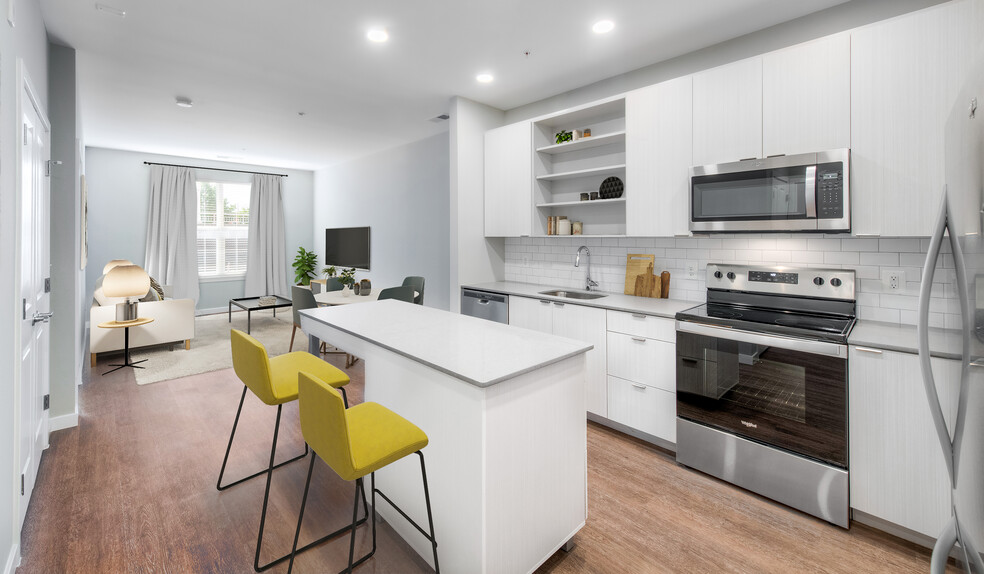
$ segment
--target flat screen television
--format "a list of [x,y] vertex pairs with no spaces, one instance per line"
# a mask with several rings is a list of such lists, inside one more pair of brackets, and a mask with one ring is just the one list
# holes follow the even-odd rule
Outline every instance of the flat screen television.
[[326,228],[325,255],[325,264],[340,267],[370,270],[370,227],[352,227],[350,228]]

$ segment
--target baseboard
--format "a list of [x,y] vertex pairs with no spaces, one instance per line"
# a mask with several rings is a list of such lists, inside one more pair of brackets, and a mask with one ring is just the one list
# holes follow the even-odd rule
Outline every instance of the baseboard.
[[49,432],[53,432],[78,426],[78,412],[68,414],[49,418]]
[[676,452],[676,444],[655,436],[593,413],[588,412],[587,415],[588,420],[602,425],[651,444],[675,454]]
[[7,558],[3,574],[14,574],[16,568],[20,565],[19,546],[18,544],[14,544],[11,548],[10,552]]

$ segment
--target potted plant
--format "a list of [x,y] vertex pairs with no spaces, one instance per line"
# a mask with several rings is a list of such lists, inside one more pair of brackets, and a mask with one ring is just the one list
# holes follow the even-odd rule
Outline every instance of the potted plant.
[[356,268],[350,268],[342,270],[339,277],[339,281],[343,286],[343,296],[348,296],[352,290],[352,286],[355,282],[355,278]]
[[327,266],[322,269],[322,273],[326,279],[336,277],[337,271],[335,266]]
[[298,247],[298,252],[292,264],[295,271],[295,280],[298,285],[309,285],[311,279],[316,277],[315,272],[317,268],[317,254],[312,251],[308,251],[302,247]]

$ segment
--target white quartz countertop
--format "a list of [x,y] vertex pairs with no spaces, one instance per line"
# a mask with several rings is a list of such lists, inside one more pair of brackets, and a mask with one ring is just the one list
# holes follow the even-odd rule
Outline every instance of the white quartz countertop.
[[658,299],[603,292],[606,296],[598,299],[584,300],[549,296],[540,294],[541,291],[560,289],[568,291],[581,291],[576,289],[518,282],[509,282],[505,281],[465,285],[461,288],[465,288],[504,294],[556,301],[579,305],[672,318],[674,318],[677,312],[697,306],[701,302],[670,299]]
[[[864,321],[858,320],[852,330],[848,340],[849,344],[887,350],[916,354],[918,350],[917,330],[915,326],[871,321]],[[961,332],[950,329],[931,328],[929,332],[930,352],[932,356],[951,359],[961,359]]]
[[588,351],[594,346],[583,342],[395,300],[386,300],[355,305],[316,308],[301,311],[302,318],[329,326],[404,356],[479,387],[486,387]]

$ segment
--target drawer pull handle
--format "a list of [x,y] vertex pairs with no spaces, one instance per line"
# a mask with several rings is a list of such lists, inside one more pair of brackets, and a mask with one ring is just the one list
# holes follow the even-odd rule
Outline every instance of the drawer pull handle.
[[646,390],[646,386],[642,384],[634,383],[632,383],[632,386],[635,388],[642,390]]
[[686,363],[697,364],[698,360],[693,358],[681,357],[682,362]]
[[646,339],[645,338],[637,337],[632,337],[631,339],[634,341],[638,342],[645,343]]
[[564,307],[565,304],[560,302],[554,302],[554,305],[560,307]]
[[543,304],[549,305],[551,302],[552,301],[544,300],[540,300],[540,303]]
[[882,354],[883,352],[882,350],[870,348],[866,347],[856,346],[856,350],[863,352],[871,353],[876,354]]
[[646,317],[646,316],[647,315],[634,313],[630,315],[634,318],[643,319],[647,318]]

